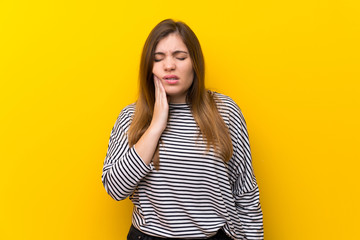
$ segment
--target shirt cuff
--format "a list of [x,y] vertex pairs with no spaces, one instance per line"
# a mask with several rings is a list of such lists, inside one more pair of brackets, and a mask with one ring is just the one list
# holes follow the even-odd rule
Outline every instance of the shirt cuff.
[[153,170],[154,168],[153,163],[152,161],[149,165],[145,164],[145,163],[137,152],[135,148],[135,146],[132,146],[130,150],[130,153],[134,158],[140,167],[140,169],[143,173],[144,174],[148,173],[148,172]]

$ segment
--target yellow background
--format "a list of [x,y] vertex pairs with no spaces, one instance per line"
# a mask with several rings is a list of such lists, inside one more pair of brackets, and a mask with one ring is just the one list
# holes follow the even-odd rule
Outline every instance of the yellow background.
[[111,129],[121,109],[136,100],[138,65],[142,46],[151,29],[162,19],[171,18],[185,21],[196,33],[202,45],[206,61],[207,87],[230,96],[240,105],[248,124],[255,172],[259,185],[264,216],[265,238],[269,240],[326,239],[358,239],[359,215],[359,172],[360,48],[360,10],[358,0],[327,1],[323,0],[225,1],[69,1],[28,1],[2,0],[0,4],[0,95],[1,109],[0,146],[1,170],[0,239],[124,239],[130,225],[132,204],[129,200],[116,202],[107,195],[101,183],[101,173]]

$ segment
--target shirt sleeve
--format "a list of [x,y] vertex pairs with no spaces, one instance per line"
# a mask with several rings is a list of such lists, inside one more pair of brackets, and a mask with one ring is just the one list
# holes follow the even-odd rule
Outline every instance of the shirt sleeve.
[[117,201],[125,199],[135,190],[140,180],[154,168],[152,163],[147,166],[138,154],[133,145],[130,149],[128,141],[127,132],[131,122],[131,118],[127,108],[124,108],[119,115],[111,132],[106,156],[103,167],[102,180],[105,189],[110,196]]
[[229,163],[229,175],[238,216],[241,224],[238,228],[238,232],[240,232],[244,239],[251,240],[258,240],[263,239],[263,217],[259,197],[259,191],[252,165],[252,160],[246,123],[241,111],[234,101],[233,104],[230,108],[229,119],[229,128],[233,144],[233,155]]

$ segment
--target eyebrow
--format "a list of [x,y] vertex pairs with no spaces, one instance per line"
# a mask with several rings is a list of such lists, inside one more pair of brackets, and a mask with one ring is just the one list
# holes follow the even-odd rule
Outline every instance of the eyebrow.
[[[188,52],[179,50],[175,51],[171,54],[175,55],[179,53],[183,53],[188,54]],[[165,55],[165,53],[161,52],[155,52],[155,55]]]

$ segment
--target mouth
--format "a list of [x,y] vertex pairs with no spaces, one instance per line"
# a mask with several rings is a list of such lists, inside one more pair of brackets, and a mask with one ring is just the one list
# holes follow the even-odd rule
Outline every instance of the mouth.
[[175,75],[167,75],[163,77],[163,80],[167,82],[169,84],[175,84],[179,81],[179,77]]
[[165,80],[179,80],[179,77],[175,75],[166,75],[162,78]]

